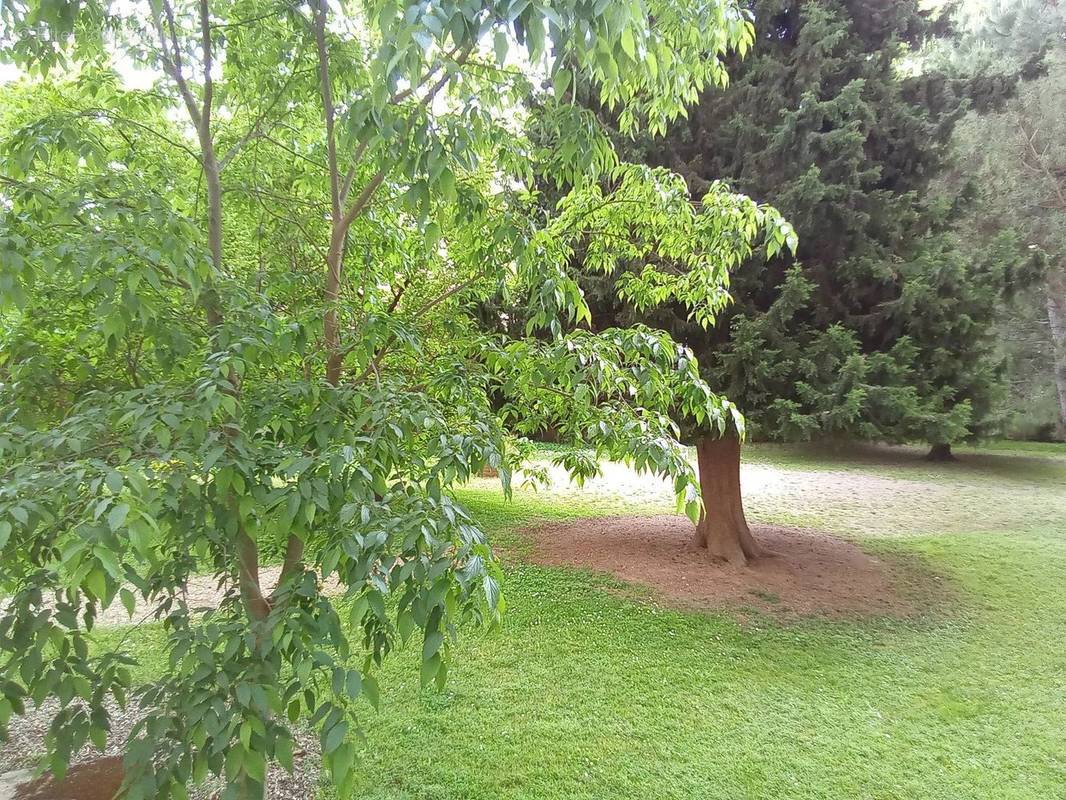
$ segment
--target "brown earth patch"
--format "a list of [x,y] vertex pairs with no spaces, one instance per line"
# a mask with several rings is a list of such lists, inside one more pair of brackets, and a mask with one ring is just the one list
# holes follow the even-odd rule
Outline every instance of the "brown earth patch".
[[110,756],[79,764],[70,768],[64,780],[56,781],[49,774],[17,788],[14,796],[16,800],[114,800],[121,786],[124,774],[121,756]]
[[875,616],[910,617],[920,613],[933,597],[944,593],[936,577],[922,572],[917,565],[874,557],[842,538],[818,531],[758,524],[751,526],[758,543],[773,554],[742,567],[713,560],[693,543],[693,526],[685,516],[605,517],[538,526],[524,531],[532,540],[531,560],[542,565],[583,567],[610,574],[622,580],[650,588],[660,596],[688,608],[726,608],[738,611],[757,610],[787,617],[822,616],[842,618]]

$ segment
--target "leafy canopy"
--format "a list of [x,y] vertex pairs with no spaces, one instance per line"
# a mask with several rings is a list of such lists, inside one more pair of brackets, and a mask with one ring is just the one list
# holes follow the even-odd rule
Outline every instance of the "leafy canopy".
[[[375,666],[395,645],[420,637],[424,682],[443,682],[456,625],[501,611],[498,571],[482,530],[451,496],[451,489],[488,465],[497,468],[505,491],[530,449],[520,434],[549,426],[674,481],[680,502],[694,519],[699,511],[697,484],[678,442],[677,416],[724,426],[736,410],[702,381],[692,352],[652,329],[588,331],[589,310],[577,282],[579,246],[597,255],[581,268],[611,273],[620,257],[647,262],[625,290],[641,304],[679,302],[704,323],[726,302],[727,268],[763,241],[777,249],[793,236],[775,212],[716,186],[698,207],[672,173],[619,163],[599,126],[567,98],[570,81],[593,82],[629,129],[659,130],[707,85],[724,82],[723,56],[751,45],[752,25],[736,3],[493,2],[297,4],[261,0],[125,3],[16,0],[2,5],[2,53],[35,76],[12,87],[0,123],[0,408],[0,592],[0,723],[51,696],[61,705],[48,736],[48,764],[59,772],[88,739],[100,746],[108,737],[110,698],[149,709],[127,745],[129,797],[182,797],[188,784],[221,775],[228,797],[260,795],[271,762],[291,769],[294,725],[309,724],[319,731],[325,765],[342,792],[351,783],[360,697],[377,704]],[[89,637],[100,613],[119,602],[135,621],[157,620],[165,630],[169,668],[146,686],[131,686],[129,653],[92,651]],[[474,322],[474,301],[502,291],[525,305],[529,326],[517,340],[485,335]],[[533,92],[551,111],[560,136],[549,149],[525,136],[517,107]],[[192,576],[210,574],[226,595],[218,608],[196,608],[186,591]],[[542,204],[532,177],[544,164],[573,187],[556,205]],[[580,478],[595,472],[596,461],[562,451],[557,459]],[[120,76],[146,69],[150,87],[132,90]]]

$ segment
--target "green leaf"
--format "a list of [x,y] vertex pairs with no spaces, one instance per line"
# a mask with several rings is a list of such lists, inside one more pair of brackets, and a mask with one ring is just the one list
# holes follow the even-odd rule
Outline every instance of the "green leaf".
[[107,745],[107,732],[105,729],[94,726],[90,726],[89,731],[89,736],[92,743],[100,752],[105,752]]
[[117,494],[121,492],[123,485],[123,479],[121,474],[114,470],[109,470],[106,476],[105,482],[107,486],[113,494]]
[[112,531],[116,531],[120,529],[125,522],[130,509],[129,505],[125,503],[119,503],[110,510],[107,516],[108,525]]
[[404,611],[399,614],[397,621],[397,628],[402,642],[406,644],[415,628],[416,624],[412,613],[408,611]]
[[498,582],[490,576],[485,576],[483,583],[487,602],[490,609],[496,610],[499,606],[500,602],[500,590]]
[[446,168],[441,172],[438,182],[442,196],[449,201],[453,201],[456,196],[455,175],[450,169]]
[[556,98],[562,100],[572,82],[572,74],[568,68],[559,68],[555,73],[553,77],[553,90]]
[[496,62],[498,66],[503,66],[505,62],[509,46],[508,38],[505,32],[501,30],[497,30],[494,37],[494,47]]
[[369,609],[369,598],[365,592],[353,602],[349,615],[349,621],[350,625],[353,629],[357,629],[361,628],[365,616]]
[[275,744],[274,756],[280,765],[291,775],[294,771],[293,748],[292,740],[285,736],[279,736]]
[[94,555],[110,576],[119,582],[124,579],[125,573],[118,558],[114,552],[102,547],[98,546],[94,551]]
[[86,587],[96,599],[103,599],[107,594],[106,573],[98,567],[94,567],[85,578],[84,582]]
[[444,640],[444,636],[442,632],[438,631],[427,631],[424,641],[423,650],[423,660],[428,660],[436,656]]
[[122,587],[119,591],[120,600],[131,619],[134,615],[136,606],[136,598],[133,592],[126,587]]
[[348,725],[346,721],[341,720],[328,730],[322,740],[322,750],[323,754],[327,755],[333,752],[343,743],[348,731]]
[[440,240],[441,236],[441,227],[435,222],[429,222],[426,226],[425,233],[426,249],[431,253],[435,251]]
[[360,694],[362,686],[362,680],[359,672],[353,669],[347,671],[346,687],[347,695],[350,699],[354,699]]
[[441,659],[439,655],[433,655],[432,657],[423,661],[420,671],[421,686],[425,687],[431,684],[435,679],[441,668]]
[[363,693],[374,708],[379,710],[380,706],[380,699],[378,682],[374,676],[370,675],[364,675],[362,679],[362,685]]
[[242,762],[242,766],[245,772],[254,780],[261,783],[265,780],[265,758],[262,753],[255,751],[249,751],[245,753]]

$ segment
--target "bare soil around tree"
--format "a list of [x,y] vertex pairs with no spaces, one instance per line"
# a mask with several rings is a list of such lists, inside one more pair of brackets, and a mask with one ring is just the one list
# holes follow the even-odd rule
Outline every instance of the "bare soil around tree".
[[836,618],[877,617],[909,618],[924,614],[946,599],[944,582],[917,563],[869,554],[852,542],[827,533],[805,529],[755,524],[751,526],[756,539],[768,555],[740,566],[714,559],[694,543],[693,524],[684,516],[664,515],[595,518],[529,527],[522,532],[532,540],[531,558],[536,564],[588,568],[649,589],[661,599],[684,608],[722,609],[743,614],[754,611],[789,617],[818,616]]

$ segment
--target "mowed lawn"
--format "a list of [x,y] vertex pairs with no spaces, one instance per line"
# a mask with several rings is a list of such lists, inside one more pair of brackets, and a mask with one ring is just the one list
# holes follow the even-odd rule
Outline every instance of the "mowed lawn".
[[828,529],[887,559],[902,559],[940,578],[922,617],[912,619],[800,620],[723,611],[681,612],[641,591],[620,592],[615,581],[586,571],[537,567],[526,562],[521,528],[539,521],[616,514],[662,513],[670,507],[668,495],[653,482],[624,478],[619,470],[583,489],[522,490],[507,504],[488,480],[473,483],[462,497],[493,532],[508,558],[505,589],[509,612],[499,630],[462,630],[445,690],[419,689],[416,649],[395,655],[383,669],[381,712],[367,708],[359,797],[379,800],[695,798],[1066,799],[1066,447],[1004,445],[960,452],[959,464],[930,465],[909,448],[871,448],[834,451],[762,446],[748,448],[749,515],[756,521]]
[[[958,465],[927,465],[910,449],[870,449],[837,453],[765,446],[749,454],[756,478],[780,473],[783,481],[750,498],[751,514],[760,521],[831,527],[876,552],[913,554],[951,583],[951,603],[917,622],[737,621],[727,614],[675,612],[654,603],[620,599],[604,579],[574,571],[518,566],[509,569],[505,592],[510,607],[501,631],[462,634],[446,690],[420,692],[413,658],[398,657],[386,668],[384,709],[367,717],[363,798],[1066,798],[1066,448],[963,450]],[[540,518],[662,511],[669,500],[616,495],[599,483],[584,490],[524,493],[508,506],[487,487],[471,488],[465,498],[506,545],[516,537],[506,531]]]

